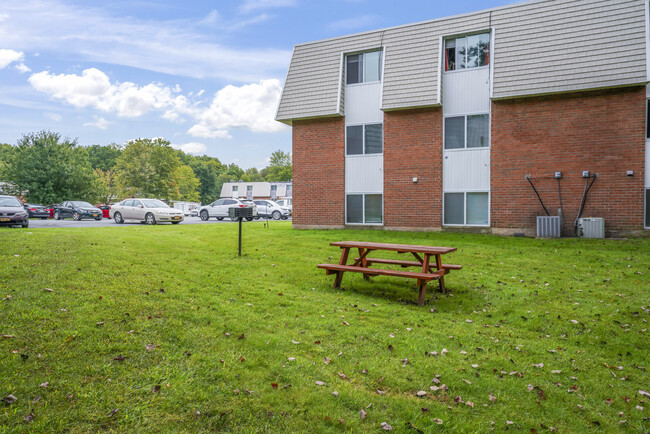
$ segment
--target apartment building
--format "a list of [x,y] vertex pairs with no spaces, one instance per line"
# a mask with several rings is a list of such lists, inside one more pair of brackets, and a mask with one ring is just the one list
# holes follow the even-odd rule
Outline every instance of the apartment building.
[[562,235],[573,235],[577,216],[604,218],[607,235],[650,235],[650,133],[647,127],[650,72],[648,51],[649,1],[636,0],[535,0],[471,13],[295,45],[276,119],[293,127],[293,224],[295,228],[369,227],[410,230],[456,230],[535,235],[537,215],[562,215]]

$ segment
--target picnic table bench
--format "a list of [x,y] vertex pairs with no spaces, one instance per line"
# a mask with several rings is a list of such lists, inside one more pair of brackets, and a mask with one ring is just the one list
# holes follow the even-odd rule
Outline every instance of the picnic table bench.
[[[366,280],[371,276],[381,275],[412,278],[416,279],[419,287],[418,305],[423,305],[426,285],[432,280],[438,280],[441,291],[445,292],[444,276],[451,270],[462,270],[462,265],[442,264],[441,255],[456,251],[456,248],[413,245],[352,241],[340,241],[329,243],[333,246],[337,246],[342,249],[339,264],[318,264],[318,268],[325,269],[327,275],[336,274],[334,287],[339,289],[344,272],[361,272]],[[411,253],[416,260],[412,261],[367,257],[369,253],[374,251],[394,251],[398,253]],[[398,265],[402,268],[413,267],[419,267],[420,271],[416,272],[410,271],[370,268],[371,264],[381,264]],[[357,249],[359,254],[351,265],[347,265],[350,249]]]

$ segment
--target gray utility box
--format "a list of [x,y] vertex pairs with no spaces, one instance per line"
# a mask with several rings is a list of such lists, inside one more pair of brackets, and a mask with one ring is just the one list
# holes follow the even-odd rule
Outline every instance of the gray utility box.
[[555,238],[561,236],[561,216],[537,216],[537,237],[542,237]]
[[253,218],[253,207],[230,207],[229,210],[229,217],[232,218],[246,218],[248,219]]
[[578,236],[586,238],[605,238],[605,224],[603,218],[579,218],[578,221]]

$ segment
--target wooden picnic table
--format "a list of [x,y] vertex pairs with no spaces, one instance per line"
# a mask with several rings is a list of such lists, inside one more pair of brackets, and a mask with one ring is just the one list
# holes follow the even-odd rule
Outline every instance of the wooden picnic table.
[[[320,264],[316,267],[326,270],[326,274],[336,274],[334,288],[339,288],[345,271],[362,273],[366,280],[371,276],[382,275],[411,278],[416,278],[419,288],[418,305],[423,305],[426,285],[430,280],[439,280],[441,292],[445,292],[444,275],[448,274],[450,270],[459,270],[463,267],[460,265],[442,264],[441,255],[456,251],[457,248],[368,242],[356,241],[341,241],[329,243],[333,246],[337,246],[342,249],[339,264]],[[367,257],[369,253],[374,251],[393,251],[399,253],[409,253],[417,260],[413,261]],[[403,268],[412,267],[420,267],[420,272],[371,268],[371,264],[383,264],[398,265]],[[358,249],[358,256],[351,265],[347,264],[351,249]]]

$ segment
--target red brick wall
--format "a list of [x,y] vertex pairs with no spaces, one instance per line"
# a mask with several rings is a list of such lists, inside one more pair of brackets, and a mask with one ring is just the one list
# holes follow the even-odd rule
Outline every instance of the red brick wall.
[[[588,196],[582,217],[604,217],[607,232],[643,229],[643,212],[645,128],[645,87],[613,90],[492,102],[491,197],[491,224],[493,228],[536,228],[536,215],[546,215],[524,175],[551,177],[555,171],[562,171],[561,187],[565,219],[565,235],[573,235],[573,223],[577,215],[585,181],[581,176],[583,169],[599,174]],[[556,216],[559,205],[557,181],[553,179],[533,180],[550,214]],[[634,170],[634,177],[626,177],[626,170]]]
[[293,225],[298,226],[342,226],[344,222],[344,200],[345,196],[344,175],[344,145],[345,129],[344,118],[323,118],[311,120],[297,120],[293,122]]
[[[384,117],[384,207],[385,227],[433,228],[441,227],[442,195],[442,112],[440,108],[405,110],[394,112],[385,112]],[[413,177],[419,178],[417,184],[412,181]]]

